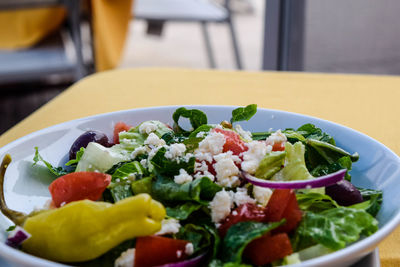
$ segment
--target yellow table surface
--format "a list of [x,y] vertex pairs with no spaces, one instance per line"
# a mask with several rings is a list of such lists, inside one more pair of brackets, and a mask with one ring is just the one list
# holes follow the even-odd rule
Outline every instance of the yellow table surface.
[[[134,108],[165,105],[202,104],[221,105],[245,105],[256,102],[259,107],[289,111],[314,116],[344,125],[364,133],[381,142],[400,155],[400,121],[398,117],[400,113],[400,77],[387,76],[348,75],[263,72],[234,72],[176,69],[129,69],[104,72],[87,77],[67,90],[1,136],[0,147],[33,131],[69,120],[96,114]],[[400,266],[400,230],[399,228],[379,246],[382,266]]]

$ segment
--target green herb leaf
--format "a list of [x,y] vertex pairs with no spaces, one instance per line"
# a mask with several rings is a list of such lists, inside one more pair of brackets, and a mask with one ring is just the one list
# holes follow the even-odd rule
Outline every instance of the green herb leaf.
[[207,124],[207,117],[205,113],[199,110],[195,109],[187,109],[183,107],[181,107],[176,110],[173,115],[174,125],[175,132],[189,133],[182,128],[179,125],[179,121],[180,117],[188,118],[193,129],[194,130],[201,126],[202,125]]
[[44,163],[44,165],[48,168],[51,173],[58,177],[61,176],[68,174],[70,172],[68,172],[61,167],[54,167],[48,162],[44,160],[41,156],[38,151],[38,147],[35,147],[35,154],[33,159],[34,163],[32,164],[34,165],[38,164],[40,162]]
[[15,230],[16,226],[17,225],[13,225],[9,227],[5,230],[8,232],[12,232],[11,231]]
[[221,251],[221,258],[223,262],[231,262],[240,263],[242,260],[242,254],[245,248],[249,243],[255,239],[260,237],[284,223],[284,219],[283,221],[271,223],[264,223],[248,221],[246,222],[240,222],[231,226],[228,231],[223,241]]
[[245,107],[241,107],[233,110],[232,113],[232,117],[230,121],[232,123],[240,121],[247,121],[256,114],[257,110],[257,105],[255,104],[251,104]]
[[79,151],[76,152],[76,158],[67,162],[65,165],[68,166],[75,165],[79,162],[83,155],[85,150],[85,148],[81,147]]

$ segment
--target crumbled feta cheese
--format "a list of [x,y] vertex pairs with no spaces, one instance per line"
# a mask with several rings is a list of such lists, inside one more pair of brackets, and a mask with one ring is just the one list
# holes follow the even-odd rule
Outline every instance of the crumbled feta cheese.
[[134,247],[129,249],[121,253],[121,255],[115,260],[114,267],[134,267],[135,251]]
[[233,202],[231,196],[228,192],[223,189],[222,191],[217,192],[213,199],[210,203],[211,214],[212,222],[217,223],[221,221],[227,216],[228,216],[230,212],[233,205]]
[[207,133],[203,131],[201,131],[197,133],[196,136],[198,138],[203,138]]
[[141,165],[145,168],[149,167],[147,166],[148,164],[147,163],[147,159],[142,159],[140,162]]
[[214,158],[216,162],[213,166],[216,173],[217,184],[218,184],[224,187],[232,187],[236,186],[240,184],[240,181],[238,176],[239,174],[239,170],[234,161],[237,156],[233,156],[231,151],[227,151],[229,152],[219,154],[219,155],[214,156]]
[[139,155],[145,154],[149,152],[147,147],[143,146],[139,146],[141,147],[137,147],[131,154],[131,158],[133,159],[137,157]]
[[266,142],[267,144],[272,146],[276,143],[283,143],[287,141],[287,137],[280,131],[282,130],[277,130],[277,131],[271,134],[266,140]]
[[178,233],[181,226],[178,220],[177,220],[173,218],[168,218],[170,219],[163,219],[161,223],[161,230],[154,235],[157,235],[174,234]]
[[234,128],[235,128],[235,130],[243,139],[247,141],[251,141],[252,139],[252,135],[250,131],[246,131],[240,126],[242,125],[236,124]]
[[207,153],[211,153],[212,155],[216,155],[222,153],[224,144],[226,140],[224,135],[221,133],[216,132],[212,132],[209,134],[199,143],[198,152]]
[[194,250],[194,247],[192,243],[187,243],[185,247],[185,254],[189,256],[193,254]]
[[142,123],[139,127],[139,132],[142,134],[149,134],[157,130],[158,127],[157,126],[154,122],[150,121],[149,121]]
[[212,182],[213,181],[215,180],[215,176],[214,175],[207,171],[203,172],[199,172],[195,174],[194,173],[194,178],[197,179],[204,177],[205,177],[209,178]]
[[169,145],[165,154],[165,157],[168,159],[175,159],[179,157],[182,157],[185,151],[186,151],[186,147],[184,144],[180,143],[175,143],[177,144],[171,144],[170,147]]
[[149,145],[153,145],[151,146],[157,147],[162,146],[166,144],[164,140],[160,138],[155,134],[154,133],[150,133],[146,140],[145,140],[144,144]]
[[248,195],[247,190],[246,188],[237,188],[237,190],[234,195],[233,198],[234,203],[238,206],[239,206],[242,204],[250,203],[254,204],[256,201]]
[[177,250],[176,252],[177,258],[180,258],[182,255],[182,251],[181,250]]
[[199,162],[195,162],[195,172],[203,172],[208,171],[208,166],[206,162],[207,161],[203,161]]
[[245,143],[245,144],[248,148],[248,150],[242,153],[243,157],[243,161],[241,164],[241,169],[251,174],[254,174],[260,162],[265,156],[267,153],[271,152],[272,148],[271,146],[266,144],[265,142],[257,141],[251,141],[253,142]]
[[191,182],[193,179],[193,177],[187,173],[185,169],[180,169],[179,171],[179,175],[174,176],[174,182],[178,184],[182,184],[187,182]]
[[254,185],[253,188],[253,193],[254,197],[258,203],[262,205],[262,206],[266,206],[272,194],[273,193],[271,189]]
[[210,153],[199,152],[196,150],[194,155],[197,160],[200,161],[207,161],[211,163],[213,160],[212,154]]

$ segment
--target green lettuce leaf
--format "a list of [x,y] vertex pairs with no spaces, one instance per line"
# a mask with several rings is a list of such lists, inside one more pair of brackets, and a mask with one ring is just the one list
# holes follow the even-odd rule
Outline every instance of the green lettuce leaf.
[[377,231],[378,227],[378,223],[376,219],[368,213],[366,211],[343,207],[330,209],[319,213],[306,212],[296,231],[292,244],[294,248],[294,252],[314,245],[320,244],[330,249],[335,250],[343,248],[349,243],[357,241],[361,235],[368,236]]
[[223,189],[219,186],[206,177],[198,178],[193,181],[182,184],[178,184],[169,178],[158,175],[156,181],[152,183],[152,188],[151,193],[152,197],[160,201],[173,202],[189,201],[193,201],[201,203],[206,203],[212,200],[216,193]]
[[176,236],[179,239],[186,240],[192,243],[194,248],[194,252],[193,255],[197,255],[203,253],[212,249],[213,251],[217,250],[214,248],[219,246],[220,241],[219,237],[215,228],[208,225],[186,224],[183,228],[182,226]]
[[151,159],[151,163],[154,167],[156,173],[162,175],[167,175],[172,177],[179,174],[179,170],[181,169],[185,169],[188,174],[194,174],[195,157],[191,157],[187,163],[184,159],[174,160],[170,160],[165,157],[166,149],[167,148],[163,147],[162,148],[158,150],[154,157]]
[[255,104],[251,104],[245,107],[240,107],[232,111],[232,117],[230,120],[231,124],[232,123],[240,121],[247,121],[256,114],[257,110],[257,105]]
[[383,198],[383,195],[381,190],[375,190],[369,189],[357,188],[360,192],[363,198],[364,202],[352,205],[351,208],[360,209],[362,209],[366,211],[372,215],[372,216],[376,217],[381,207],[382,202]]
[[151,195],[152,181],[153,177],[144,177],[144,178],[134,181],[131,184],[131,188],[134,195],[136,195],[142,193],[146,193]]
[[242,263],[242,254],[245,248],[249,243],[255,239],[260,237],[284,223],[284,219],[283,221],[271,223],[264,223],[248,221],[246,222],[240,222],[235,224],[230,227],[222,243],[221,252],[221,258],[223,262],[227,262]]
[[33,166],[41,162],[47,167],[49,171],[57,177],[65,175],[69,173],[69,172],[65,170],[61,167],[55,167],[47,161],[43,159],[39,153],[38,148],[39,147],[35,147],[35,154],[33,160],[34,161]]
[[304,211],[308,211],[312,212],[317,213],[334,208],[336,208],[341,207],[329,196],[324,194],[314,193],[308,193],[304,194],[296,194],[297,201],[300,209]]
[[183,204],[179,204],[173,207],[166,207],[166,211],[168,216],[180,220],[185,220],[194,212],[205,206],[201,204],[194,202],[187,202]]
[[130,162],[119,164],[112,174],[112,179],[110,184],[108,188],[115,203],[116,202],[133,195],[131,184],[135,179],[139,179],[143,177],[146,173],[146,171],[140,163],[136,161],[132,161],[134,162]]

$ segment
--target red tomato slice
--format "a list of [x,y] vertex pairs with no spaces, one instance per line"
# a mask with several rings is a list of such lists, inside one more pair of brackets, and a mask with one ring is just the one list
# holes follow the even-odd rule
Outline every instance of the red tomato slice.
[[248,150],[247,146],[246,146],[244,141],[240,138],[240,135],[233,131],[221,129],[216,127],[213,131],[221,133],[225,136],[226,141],[223,147],[223,152],[232,151],[234,155],[238,155],[243,152]]
[[231,226],[239,222],[246,221],[256,221],[261,222],[265,221],[266,216],[265,215],[264,208],[262,208],[254,204],[248,203],[241,205],[229,214],[222,223],[218,230],[221,237],[224,237]]
[[111,180],[111,176],[107,174],[100,173],[94,172],[75,172],[60,177],[55,180],[50,184],[49,189],[52,196],[52,199],[56,207],[60,207],[62,203],[66,204],[67,203],[80,200],[87,199],[95,201],[99,199],[106,188],[110,184]]
[[158,236],[146,236],[137,238],[136,242],[135,251],[135,258],[134,267],[144,267],[157,266],[165,264],[170,263],[181,261],[189,257],[185,253],[185,246],[190,242],[183,240],[178,240],[176,239]]
[[132,127],[122,122],[117,122],[114,127],[114,133],[113,138],[114,144],[119,144],[119,133],[123,131],[127,131]]
[[286,218],[286,223],[278,228],[273,231],[275,232],[287,232],[287,233],[296,228],[301,219],[302,215],[301,210],[299,209],[296,197],[294,191],[289,189],[275,189],[265,209],[266,221],[273,222],[279,221],[283,218]]
[[282,233],[271,235],[269,233],[261,237],[252,241],[245,249],[243,254],[245,258],[249,259],[253,264],[258,266],[265,265],[274,261],[282,258],[288,255],[292,254],[292,249],[290,241],[288,236],[286,233]]

